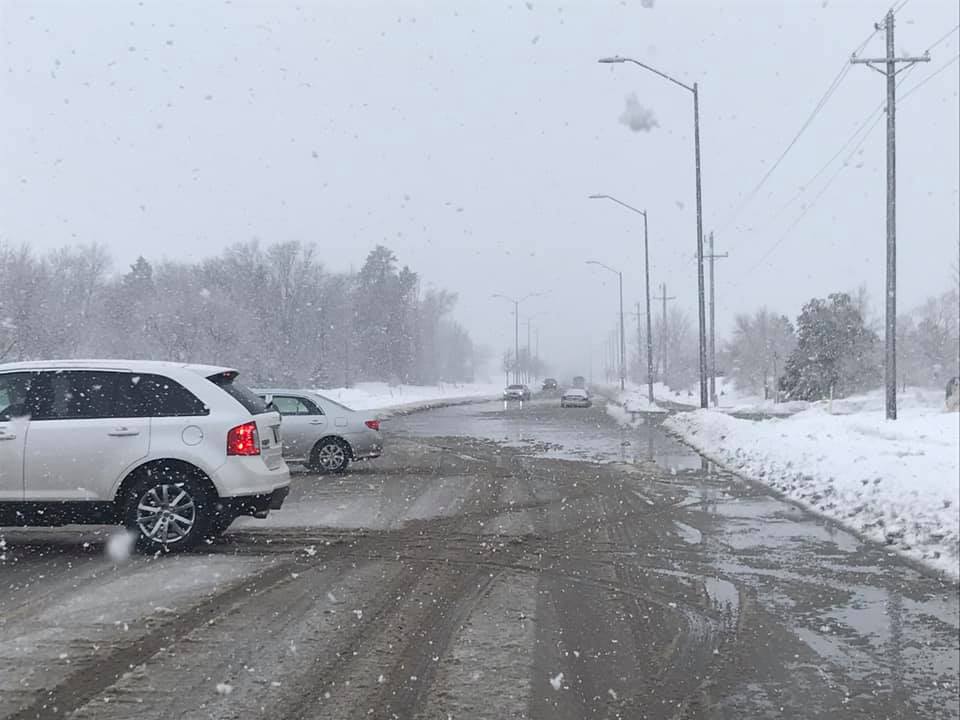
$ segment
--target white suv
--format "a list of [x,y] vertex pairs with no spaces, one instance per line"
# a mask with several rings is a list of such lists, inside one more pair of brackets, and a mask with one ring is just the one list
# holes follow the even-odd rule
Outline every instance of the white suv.
[[237,371],[228,368],[143,361],[101,360],[74,360],[0,364],[0,525],[123,524],[136,532],[140,549],[185,550],[224,531],[239,514],[264,518],[271,509],[279,509],[289,489],[289,472],[282,456],[279,413],[268,409],[262,399],[236,381]]

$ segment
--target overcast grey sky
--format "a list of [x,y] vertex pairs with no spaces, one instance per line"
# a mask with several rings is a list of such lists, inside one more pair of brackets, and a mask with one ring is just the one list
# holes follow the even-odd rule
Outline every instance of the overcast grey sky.
[[[735,313],[766,305],[795,317],[805,299],[866,283],[876,302],[882,298],[884,255],[884,136],[882,119],[852,160],[788,235],[784,235],[835,172],[832,165],[800,199],[781,209],[882,102],[885,81],[865,66],[856,66],[756,197],[731,219],[732,212],[780,153],[888,5],[868,0],[735,0],[727,2],[660,0],[497,1],[163,1],[0,2],[3,73],[0,88],[0,239],[43,249],[98,240],[112,249],[119,269],[138,256],[199,259],[241,239],[315,241],[332,269],[356,268],[375,243],[386,244],[429,281],[460,293],[457,315],[477,340],[501,350],[513,341],[509,306],[489,295],[550,292],[527,306],[541,330],[542,354],[565,358],[564,369],[578,367],[614,324],[616,279],[583,263],[590,258],[624,269],[627,303],[642,300],[642,219],[611,203],[586,200],[590,193],[608,193],[650,211],[652,282],[664,282],[694,318],[696,291],[691,95],[633,65],[597,65],[597,57],[632,55],[701,88],[705,230],[717,229],[717,249],[731,255],[718,263],[718,322],[725,329]],[[903,101],[898,112],[900,297],[903,310],[950,285],[958,244],[958,65],[956,61]],[[897,47],[918,54],[958,24],[956,0],[909,0],[897,16]],[[933,62],[913,69],[901,87],[901,95],[958,54],[956,31],[932,50]],[[883,54],[882,32],[864,48],[863,56]]]

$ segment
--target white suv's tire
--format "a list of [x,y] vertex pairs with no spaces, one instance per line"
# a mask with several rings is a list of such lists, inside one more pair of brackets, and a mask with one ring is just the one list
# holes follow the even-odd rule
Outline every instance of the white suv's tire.
[[311,454],[309,469],[324,473],[343,473],[347,468],[350,461],[350,450],[344,441],[335,437],[321,439],[315,446]]
[[212,528],[214,507],[210,493],[204,483],[189,475],[173,469],[153,471],[137,480],[129,489],[124,508],[124,524],[137,535],[137,548],[145,552],[177,552],[189,550],[209,537]]

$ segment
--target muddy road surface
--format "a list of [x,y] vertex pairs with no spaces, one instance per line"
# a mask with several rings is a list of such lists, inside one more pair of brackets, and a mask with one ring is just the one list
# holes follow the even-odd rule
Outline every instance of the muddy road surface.
[[522,407],[491,403],[434,410],[386,422],[387,455],[333,477],[296,472],[291,497],[268,521],[240,520],[216,543],[188,556],[126,558],[104,551],[110,528],[4,529],[0,543],[0,719],[298,718],[958,718],[958,587],[709,465],[654,426],[622,430],[601,408],[560,410],[556,398],[541,398]]

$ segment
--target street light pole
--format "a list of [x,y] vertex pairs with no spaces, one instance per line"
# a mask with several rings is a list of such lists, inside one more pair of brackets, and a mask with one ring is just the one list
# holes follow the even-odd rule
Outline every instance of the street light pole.
[[514,383],[519,383],[520,368],[519,345],[519,301],[514,300],[515,330],[515,349],[514,362],[515,366],[514,377]]
[[624,328],[623,293],[623,289],[622,272],[615,269],[600,262],[590,260],[587,264],[597,265],[617,275],[619,280],[619,318],[620,338],[619,347],[620,363],[619,374],[621,390],[625,390],[625,351]]
[[636,59],[616,56],[598,59],[598,62],[606,64],[633,63],[691,92],[693,96],[694,116],[695,169],[696,185],[698,288],[699,359],[700,404],[703,409],[708,407],[706,331],[705,286],[704,280],[701,175],[701,164],[699,123],[699,91],[697,82],[690,86]]
[[514,304],[515,328],[515,341],[514,364],[514,382],[519,383],[520,372],[519,351],[519,305],[526,300],[535,297],[541,296],[545,293],[531,293],[521,298],[515,298],[497,293],[490,297],[504,299]]
[[625,331],[624,320],[623,297],[623,283],[622,272],[618,272],[619,284],[619,302],[620,324],[620,380],[621,390],[625,390],[626,363],[625,350]]
[[652,328],[650,297],[650,278],[648,232],[648,211],[640,210],[611,196],[603,194],[590,195],[589,199],[608,199],[644,217],[644,260],[645,282],[647,350],[647,371],[648,399],[650,404],[654,404],[653,379],[653,351]]

